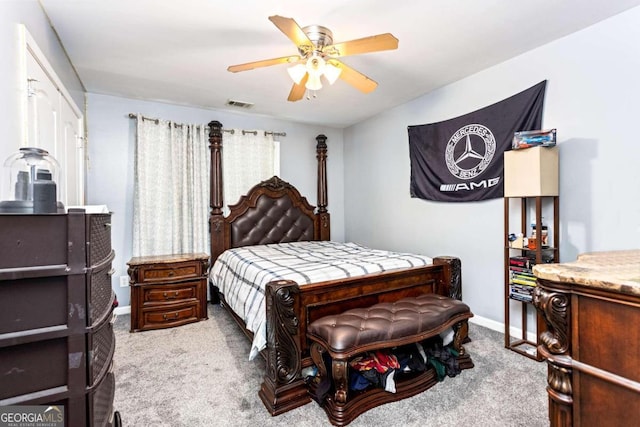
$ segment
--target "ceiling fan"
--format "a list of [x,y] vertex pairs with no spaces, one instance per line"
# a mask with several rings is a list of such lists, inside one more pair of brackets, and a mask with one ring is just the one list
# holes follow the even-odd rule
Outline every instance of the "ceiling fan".
[[297,101],[302,99],[307,89],[313,92],[322,88],[322,75],[331,84],[336,81],[338,77],[366,94],[377,88],[377,83],[368,77],[335,58],[378,51],[397,49],[399,40],[389,33],[381,34],[334,44],[332,32],[326,27],[315,25],[308,26],[301,28],[294,19],[275,15],[268,17],[270,21],[284,33],[298,48],[299,55],[288,56],[229,66],[227,71],[238,72],[285,63],[293,65],[287,70],[294,82],[287,101]]

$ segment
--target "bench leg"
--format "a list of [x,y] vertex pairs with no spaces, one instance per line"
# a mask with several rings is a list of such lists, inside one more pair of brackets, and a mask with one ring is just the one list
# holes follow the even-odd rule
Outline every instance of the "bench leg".
[[462,344],[468,335],[468,322],[466,319],[458,323],[453,326],[454,334],[453,344],[455,349],[459,354],[461,356],[465,354],[465,350]]
[[318,370],[318,376],[322,379],[327,378],[327,372],[323,358],[324,348],[316,342],[312,342],[310,349],[310,355],[314,363]]
[[348,386],[348,364],[346,360],[338,360],[334,359],[332,362],[332,375],[335,388],[335,399],[336,403],[340,404],[344,404],[347,402]]
[[[334,402],[341,404],[345,404],[347,400],[348,390],[348,363],[344,360],[334,360],[332,362],[332,379],[335,389]],[[310,349],[310,355],[318,370],[318,373],[321,381],[327,378],[328,373],[326,369],[323,357],[325,350],[323,347],[316,342],[312,342]]]

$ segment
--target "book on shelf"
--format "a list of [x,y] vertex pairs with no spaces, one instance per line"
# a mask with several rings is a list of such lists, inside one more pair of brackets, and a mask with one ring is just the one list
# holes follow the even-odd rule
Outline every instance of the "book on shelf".
[[527,280],[536,281],[536,278],[534,274],[530,273],[515,271],[512,270],[510,273],[511,277],[516,277]]
[[516,256],[514,257],[510,257],[509,260],[509,265],[515,267],[530,269],[530,262],[529,258],[521,256]]
[[534,281],[521,279],[519,278],[511,278],[511,282],[513,283],[522,285],[527,286],[534,287],[536,286],[536,282]]
[[[511,256],[509,259],[509,266],[514,267],[523,268],[531,270],[537,263],[535,254],[530,254],[527,256]],[[543,254],[542,256],[541,263],[553,263],[554,261],[553,255]]]
[[515,283],[510,283],[509,288],[509,298],[520,301],[527,302],[532,302],[533,292],[534,287],[529,285],[523,285]]
[[533,275],[532,269],[510,265],[509,268],[512,271]]
[[509,298],[519,301],[524,302],[531,303],[532,301],[532,297],[531,295],[527,295],[515,293],[510,293]]
[[512,278],[516,278],[518,279],[532,282],[534,286],[536,282],[536,277],[533,275],[529,275],[521,273],[513,272],[512,271],[511,276]]
[[517,284],[518,283],[511,283],[510,286],[510,291],[515,292],[525,293],[528,294],[532,294],[533,292],[534,287],[533,286]]

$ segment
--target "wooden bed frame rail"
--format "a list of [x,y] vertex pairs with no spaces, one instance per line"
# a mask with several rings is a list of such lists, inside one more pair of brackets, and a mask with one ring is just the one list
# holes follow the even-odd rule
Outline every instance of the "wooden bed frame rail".
[[434,265],[412,269],[355,277],[347,280],[318,283],[301,287],[294,281],[277,281],[268,283],[266,293],[267,331],[266,374],[258,395],[272,415],[277,415],[307,403],[311,400],[301,374],[302,369],[313,364],[309,352],[310,343],[307,342],[306,335],[308,325],[318,319],[327,315],[340,313],[352,308],[368,307],[380,302],[392,302],[402,298],[432,293],[454,297],[460,293],[460,260],[451,256],[434,258]]

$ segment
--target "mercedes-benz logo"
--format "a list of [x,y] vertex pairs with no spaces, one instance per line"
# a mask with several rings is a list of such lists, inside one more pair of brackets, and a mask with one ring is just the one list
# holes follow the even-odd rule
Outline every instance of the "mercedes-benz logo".
[[[479,124],[471,124],[458,129],[448,141],[445,152],[445,160],[450,173],[458,178],[468,180],[480,175],[489,165],[495,153],[496,147],[495,137],[487,127]],[[464,151],[460,154],[460,150],[456,150],[457,143],[464,139]],[[481,147],[477,137],[479,137],[483,142],[484,147],[480,148]]]

